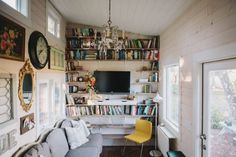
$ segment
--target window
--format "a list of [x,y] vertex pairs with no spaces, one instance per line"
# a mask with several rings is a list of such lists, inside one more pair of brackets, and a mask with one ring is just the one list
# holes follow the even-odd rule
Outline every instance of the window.
[[8,5],[12,8],[19,12],[25,16],[28,16],[28,0],[0,0],[2,1]]
[[60,38],[60,21],[61,19],[59,14],[56,10],[50,3],[49,1],[47,4],[48,8],[47,6],[47,20],[48,32],[55,36],[55,37]]
[[37,133],[38,135],[43,131],[48,128],[53,126],[57,120],[61,119],[65,116],[64,113],[65,108],[64,107],[65,102],[64,98],[63,93],[64,86],[63,88],[64,82],[64,75],[62,74],[55,74],[39,73],[37,76],[37,94],[36,92],[37,100]]
[[38,85],[38,89],[37,93],[39,93],[37,97],[38,99],[38,114],[39,112],[38,117],[39,115],[38,119],[38,123],[40,127],[38,128],[39,132],[40,132],[46,128],[49,124],[49,109],[48,104],[50,104],[49,101],[48,90],[49,92],[49,85],[48,81],[39,81]]
[[13,90],[13,86],[12,84],[13,80],[12,76],[7,74],[2,74],[1,72],[0,77],[0,125],[13,119],[14,118],[13,107],[13,93],[12,88]]
[[175,130],[178,130],[179,122],[179,115],[180,99],[180,95],[179,76],[179,66],[177,65],[170,65],[165,68],[165,86],[164,88],[165,100],[164,104],[165,108],[164,118],[169,124],[175,128]]
[[4,73],[0,73],[0,127],[1,129],[12,124],[16,123],[17,119],[16,118],[16,100],[15,98],[17,97],[16,94],[17,93],[16,88],[16,75],[14,74]]

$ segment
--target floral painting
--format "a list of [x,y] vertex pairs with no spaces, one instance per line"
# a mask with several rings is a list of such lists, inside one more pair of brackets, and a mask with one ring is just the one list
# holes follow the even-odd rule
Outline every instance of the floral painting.
[[0,57],[3,58],[21,61],[24,61],[25,53],[25,28],[6,18],[0,15],[0,24],[1,22],[0,29]]

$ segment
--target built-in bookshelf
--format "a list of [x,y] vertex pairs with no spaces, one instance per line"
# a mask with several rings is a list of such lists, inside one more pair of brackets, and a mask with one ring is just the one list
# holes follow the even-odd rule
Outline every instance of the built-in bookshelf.
[[71,117],[80,116],[92,116],[96,115],[107,116],[112,115],[110,116],[117,115],[125,115],[135,116],[137,115],[145,117],[150,117],[154,116],[155,110],[155,106],[151,105],[93,105],[89,106],[83,105],[77,105],[72,106],[68,106],[67,115],[70,115]]
[[128,60],[126,61],[133,60],[158,61],[159,57],[159,36],[154,36],[148,39],[135,39],[121,38],[119,39],[124,41],[125,49],[122,49],[117,52],[114,50],[112,46],[108,48],[108,49],[106,53],[98,51],[98,43],[100,42],[101,38],[101,34],[99,31],[95,30],[92,28],[79,28],[73,27],[71,28],[67,28],[66,33],[66,54],[65,56],[66,60],[89,60],[87,61],[95,60],[93,61],[100,60]]
[[[73,24],[68,27],[66,31],[66,46],[65,50],[66,66],[65,72],[66,88],[66,117],[83,119],[91,124],[91,128],[94,132],[98,132],[106,135],[104,139],[117,137],[117,134],[121,140],[124,134],[132,133],[136,119],[147,119],[154,123],[156,109],[152,99],[158,90],[159,72],[159,36],[139,36],[133,35],[123,38],[119,38],[119,40],[123,40],[125,47],[117,52],[111,47],[108,48],[106,53],[99,51],[98,44],[101,39],[101,34],[98,29],[76,25]],[[90,100],[90,95],[86,89],[87,79],[87,73],[92,73],[96,70],[117,70],[114,66],[115,63],[119,67],[123,64],[125,68],[118,70],[123,71],[131,71],[131,80],[130,84],[132,91],[130,94],[135,96],[135,100],[128,100],[127,98],[129,94],[121,95],[97,95],[102,97],[102,99]]]
[[122,118],[126,117],[135,118],[145,118],[150,120],[152,122],[155,115],[156,109],[154,104],[149,100],[142,104],[138,104],[136,100],[115,99],[112,100],[106,100],[102,101],[96,100],[90,100],[85,104],[79,104],[67,105],[66,111],[66,115],[73,118],[80,117],[78,118],[91,117],[107,117],[109,118],[110,116],[114,117],[118,117]]

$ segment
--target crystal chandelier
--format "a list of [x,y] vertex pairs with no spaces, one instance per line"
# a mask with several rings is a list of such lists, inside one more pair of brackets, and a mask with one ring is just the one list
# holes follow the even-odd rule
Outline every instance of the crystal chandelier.
[[[101,41],[99,41],[98,48],[99,51],[102,52],[107,52],[107,49],[114,49],[117,53],[120,50],[125,48],[123,41],[124,40],[119,40],[118,33],[118,26],[111,26],[112,23],[111,18],[111,0],[109,0],[109,21],[108,19],[107,24],[103,25],[103,29],[101,39]],[[124,39],[124,34],[123,37]]]

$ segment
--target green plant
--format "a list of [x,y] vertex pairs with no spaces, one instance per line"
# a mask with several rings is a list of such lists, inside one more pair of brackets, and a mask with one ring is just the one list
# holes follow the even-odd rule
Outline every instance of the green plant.
[[219,123],[224,121],[224,117],[222,113],[223,112],[221,112],[217,109],[213,109],[211,113],[211,128],[216,129],[222,129],[223,126],[221,125],[223,124]]

